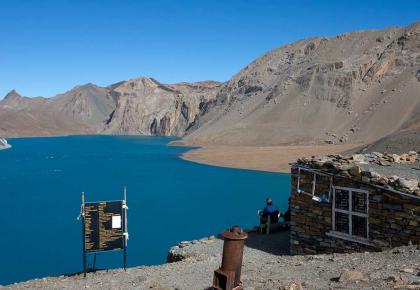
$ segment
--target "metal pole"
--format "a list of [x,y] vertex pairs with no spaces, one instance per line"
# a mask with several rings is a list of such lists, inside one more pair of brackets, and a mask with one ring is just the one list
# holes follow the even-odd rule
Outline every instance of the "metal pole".
[[124,187],[123,207],[123,216],[124,214],[123,221],[124,225],[123,226],[123,230],[124,238],[123,242],[124,250],[124,271],[126,271],[127,255],[126,251],[127,243],[127,218],[126,193],[126,187]]
[[84,192],[82,192],[82,214],[81,212],[82,218],[82,229],[83,253],[83,265],[84,277],[86,277],[86,261],[85,236],[85,201]]
[[94,256],[94,260],[93,267],[92,271],[95,272],[96,272],[96,262],[97,254],[95,251]]

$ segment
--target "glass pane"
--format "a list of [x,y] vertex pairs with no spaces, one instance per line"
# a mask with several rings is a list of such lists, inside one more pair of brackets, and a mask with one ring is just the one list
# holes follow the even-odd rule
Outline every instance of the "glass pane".
[[348,214],[347,214],[336,212],[335,215],[335,231],[344,233],[349,234],[349,218]]
[[361,237],[366,238],[367,238],[367,218],[365,217],[361,217],[352,215],[352,235]]
[[300,170],[300,180],[299,189],[304,192],[311,194],[312,194],[313,185],[314,177],[314,173],[309,171],[304,170]]
[[345,210],[349,210],[349,191],[340,189],[335,189],[335,208]]
[[320,197],[322,201],[328,201],[329,199],[330,186],[331,182],[331,178],[332,177],[323,175],[317,174],[316,175],[316,179],[315,190],[314,195]]
[[352,211],[362,213],[367,213],[367,194],[365,193],[357,192],[353,191],[352,194]]

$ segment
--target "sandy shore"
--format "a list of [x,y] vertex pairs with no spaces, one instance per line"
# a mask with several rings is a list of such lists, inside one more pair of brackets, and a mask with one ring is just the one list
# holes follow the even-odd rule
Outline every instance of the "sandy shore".
[[[360,146],[361,144],[327,145],[295,145],[273,146],[258,147],[244,146],[232,146],[204,145],[199,148],[190,150],[181,156],[182,159],[204,164],[227,167],[276,172],[290,172],[290,163],[295,162],[300,157],[310,157],[314,155],[324,155],[334,153],[340,153]],[[187,145],[175,141],[173,145]]]

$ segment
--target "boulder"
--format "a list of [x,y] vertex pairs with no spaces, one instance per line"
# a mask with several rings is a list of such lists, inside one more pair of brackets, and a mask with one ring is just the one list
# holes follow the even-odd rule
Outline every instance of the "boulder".
[[353,166],[349,171],[349,173],[353,176],[357,177],[361,177],[361,173],[362,171],[360,167],[358,166]]
[[400,156],[396,154],[392,154],[391,157],[393,162],[398,163],[400,162]]
[[417,180],[413,179],[411,179],[399,178],[397,181],[398,186],[402,187],[403,188],[410,189],[408,190],[413,191],[417,189],[419,184]]
[[354,162],[362,163],[366,163],[365,158],[366,157],[362,154],[355,154],[351,156],[353,157],[352,158]]

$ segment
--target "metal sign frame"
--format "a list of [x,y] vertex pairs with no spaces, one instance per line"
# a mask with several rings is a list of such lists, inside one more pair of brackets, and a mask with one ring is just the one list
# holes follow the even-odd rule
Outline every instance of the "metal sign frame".
[[[117,251],[123,251],[123,261],[124,271],[126,271],[127,253],[126,249],[127,249],[128,234],[127,225],[127,211],[128,209],[126,199],[126,188],[124,188],[123,200],[104,201],[96,202],[85,202],[85,196],[83,191],[82,196],[81,214],[80,214],[82,221],[82,231],[83,253],[83,269],[84,277],[86,277],[87,271],[87,254],[92,253],[94,254],[94,262],[93,269],[95,268],[96,262],[96,255],[98,252]],[[97,205],[101,203],[110,203],[112,202],[121,202],[121,228],[122,248],[105,249],[93,250],[87,250],[86,247],[86,205]],[[98,236],[100,235],[98,231]]]

